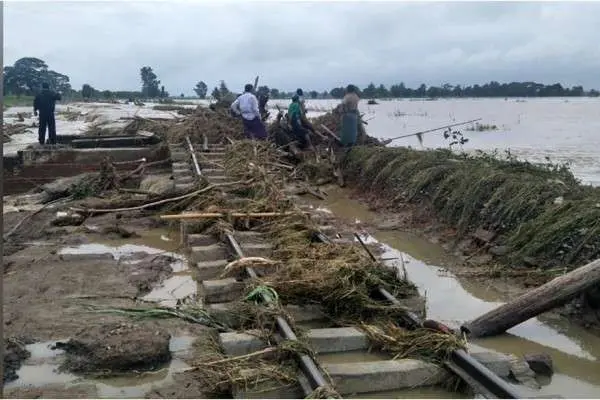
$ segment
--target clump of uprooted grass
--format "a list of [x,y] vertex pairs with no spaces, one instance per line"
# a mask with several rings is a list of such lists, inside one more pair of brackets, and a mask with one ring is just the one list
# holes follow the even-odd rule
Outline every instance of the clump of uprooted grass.
[[372,261],[361,248],[353,245],[321,243],[315,243],[311,241],[314,231],[302,216],[293,216],[272,224],[267,230],[275,243],[273,258],[281,261],[281,266],[264,278],[263,284],[275,289],[283,303],[299,304],[318,303],[330,317],[342,321],[367,321],[397,319],[406,314],[406,309],[401,306],[385,305],[373,298],[379,288],[385,289],[399,299],[407,298],[417,295],[416,287],[410,282],[397,279],[395,272]]
[[447,360],[449,356],[453,351],[461,349],[466,349],[467,344],[465,339],[455,335],[440,332],[425,328],[420,328],[413,330],[408,330],[391,323],[381,326],[377,326],[362,324],[361,329],[366,332],[374,348],[393,354],[395,359],[410,358],[420,359],[435,363],[441,363]]
[[502,243],[510,246],[513,261],[522,260],[526,257],[533,258],[548,267],[565,266],[578,266],[600,256],[600,189],[582,186],[565,166],[545,165],[535,165],[512,158],[500,159],[494,154],[456,154],[446,150],[419,151],[406,148],[377,148],[357,147],[350,152],[344,163],[345,175],[363,190],[382,195],[393,205],[404,202],[419,203],[425,201],[432,206],[439,218],[457,228],[460,235],[464,236],[480,227],[497,233]]

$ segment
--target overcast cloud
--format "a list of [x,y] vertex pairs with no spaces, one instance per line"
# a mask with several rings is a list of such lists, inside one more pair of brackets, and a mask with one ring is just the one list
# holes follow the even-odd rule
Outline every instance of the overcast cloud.
[[25,55],[41,58],[53,69],[69,76],[75,89],[86,83],[100,89],[139,89],[139,68],[147,64],[152,67],[171,94],[192,94],[192,87],[201,79],[211,87],[223,78],[232,90],[239,90],[259,73],[262,84],[288,90],[300,87],[322,90],[352,82],[362,87],[370,82],[390,84],[403,81],[409,86],[451,84],[471,84],[497,80],[502,82],[533,80],[544,83],[560,82],[569,86],[580,84],[587,88],[600,88],[600,3],[555,2],[551,3],[483,2],[479,3],[333,2],[175,2],[23,2],[7,1],[4,14],[4,62],[7,66]]

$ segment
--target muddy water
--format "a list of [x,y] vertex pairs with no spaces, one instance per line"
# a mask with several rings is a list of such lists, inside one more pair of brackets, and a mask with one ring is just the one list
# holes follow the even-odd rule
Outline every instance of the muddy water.
[[[482,314],[514,297],[508,284],[485,285],[480,282],[456,277],[449,271],[460,262],[450,255],[441,247],[409,233],[394,231],[373,231],[368,233],[363,230],[361,234],[371,241],[378,241],[383,247],[383,258],[403,259],[408,277],[427,298],[427,316],[455,326]],[[554,315],[545,315],[538,318],[527,321],[513,328],[503,335],[475,341],[478,345],[501,352],[522,355],[529,353],[546,353],[552,356],[556,372],[550,381],[544,382],[539,394],[556,395],[573,398],[599,397],[600,393],[600,338]],[[329,195],[326,201],[309,200],[315,207],[326,208],[331,211],[339,218],[355,224],[359,233],[361,223],[373,222],[377,216],[362,203],[348,198],[349,192],[338,188],[326,188]],[[388,263],[397,265],[399,261],[395,260]]]
[[6,390],[13,388],[31,386],[38,387],[48,385],[64,385],[69,388],[79,385],[94,386],[100,398],[142,398],[153,388],[172,383],[174,373],[190,368],[182,359],[191,346],[194,338],[187,336],[170,338],[170,349],[173,355],[172,361],[166,366],[158,370],[139,374],[131,374],[103,379],[87,379],[68,373],[59,372],[58,368],[64,358],[64,352],[60,350],[52,350],[55,341],[39,343],[26,346],[32,355],[18,371],[19,379],[5,385]]

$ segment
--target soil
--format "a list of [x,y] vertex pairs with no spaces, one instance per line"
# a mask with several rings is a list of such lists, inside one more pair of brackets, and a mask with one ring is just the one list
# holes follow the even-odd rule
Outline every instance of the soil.
[[[197,336],[207,328],[177,319],[165,319],[133,320],[128,317],[113,314],[88,312],[90,306],[104,309],[120,307],[137,307],[141,305],[138,299],[173,274],[171,264],[176,260],[162,254],[135,253],[117,260],[110,254],[59,255],[60,248],[86,243],[105,242],[109,238],[120,239],[124,236],[120,232],[108,237],[105,232],[114,232],[115,224],[133,235],[163,225],[154,218],[137,212],[119,215],[101,215],[89,218],[79,226],[53,226],[52,222],[58,209],[47,209],[35,214],[12,234],[4,248],[4,335],[8,338],[19,338],[22,344],[41,342],[70,342],[88,351],[88,357],[78,357],[72,352],[63,357],[69,360],[68,369],[83,372],[94,372],[118,369],[133,372],[142,369],[152,369],[170,360],[169,338],[177,336]],[[37,388],[12,388],[4,393],[8,398],[66,398],[97,397],[95,385],[76,386],[48,385]],[[28,352],[8,341],[5,362],[5,377],[12,381],[16,378],[15,374]],[[10,231],[28,212],[11,212],[4,215],[4,233]],[[38,360],[29,360],[28,364],[37,364]],[[89,230],[91,224],[98,230]]]
[[[397,203],[390,207],[390,202],[378,196],[363,193],[355,189],[350,196],[367,204],[370,210],[378,214],[377,220],[372,225],[377,230],[395,230],[411,232],[427,239],[431,242],[440,245],[463,262],[449,266],[454,274],[472,279],[485,281],[486,285],[490,285],[500,292],[510,290],[511,295],[519,295],[546,282],[550,279],[547,274],[536,272],[534,264],[518,266],[513,265],[509,267],[502,262],[503,248],[492,246],[474,235],[470,237],[460,237],[457,230],[440,221],[435,216],[435,212],[426,202],[418,203]],[[580,296],[569,303],[550,312],[566,317],[596,334],[600,335],[600,293],[590,292]]]
[[150,330],[143,326],[129,323],[110,323],[99,326],[85,327],[75,334],[67,343],[56,343],[57,348],[64,349],[67,355],[65,363],[61,366],[62,370],[78,373],[101,375],[132,370],[140,371],[157,369],[156,368],[171,360],[171,354],[169,348],[170,335],[163,329]]

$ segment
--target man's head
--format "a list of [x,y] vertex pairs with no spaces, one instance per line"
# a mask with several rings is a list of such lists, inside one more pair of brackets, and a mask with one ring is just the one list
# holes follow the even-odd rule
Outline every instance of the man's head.
[[49,84],[45,82],[42,85],[42,89],[45,90],[49,90]]
[[251,93],[253,91],[254,87],[252,84],[246,84],[245,87],[245,92],[247,92]]
[[300,88],[298,88],[296,92],[297,95],[299,96],[303,96],[303,90]]

